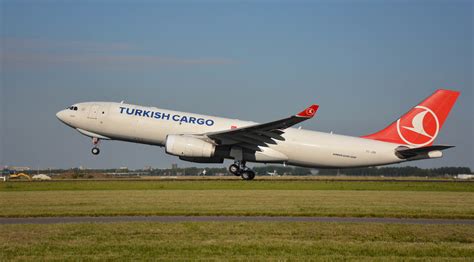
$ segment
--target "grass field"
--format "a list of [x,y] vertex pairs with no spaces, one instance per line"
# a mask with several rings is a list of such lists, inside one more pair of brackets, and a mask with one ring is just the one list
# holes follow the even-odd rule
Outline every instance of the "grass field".
[[[0,225],[0,261],[23,260],[194,260],[355,260],[399,261],[416,260],[474,261],[474,225],[436,225],[357,223],[249,222],[201,222],[161,223],[129,222],[125,223],[88,223],[25,225]],[[242,215],[388,217],[435,218],[474,218],[474,184],[453,182],[434,183],[430,182],[306,181],[66,181],[54,182],[14,182],[0,183],[0,217],[56,216],[175,215]]]
[[2,183],[0,187],[0,217],[50,216],[155,215],[256,215],[285,216],[333,216],[378,217],[443,218],[474,218],[474,184],[453,182],[443,183],[417,182],[366,182],[274,181],[192,181],[82,181],[78,182]]
[[265,180],[243,181],[239,178],[234,180],[208,181],[182,181],[178,180],[170,181],[146,181],[134,180],[130,181],[104,180],[79,180],[43,182],[13,182],[0,183],[0,192],[26,191],[89,190],[220,190],[328,190],[360,190],[383,191],[425,191],[448,192],[474,192],[474,183],[464,182],[406,182],[384,181],[333,181],[303,180],[299,181],[271,180]]
[[0,261],[21,260],[94,260],[194,260],[198,259],[215,260],[353,260],[364,261],[368,260],[405,261],[409,260],[462,261],[472,261],[474,257],[474,227],[458,225],[411,225],[389,224],[290,223],[232,222],[224,223],[211,222],[207,223],[133,223],[34,225],[3,225],[0,229]]

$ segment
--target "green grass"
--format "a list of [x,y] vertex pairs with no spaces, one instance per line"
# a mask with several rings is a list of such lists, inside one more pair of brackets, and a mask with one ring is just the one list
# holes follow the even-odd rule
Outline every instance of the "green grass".
[[453,261],[474,261],[474,227],[465,225],[412,225],[390,224],[315,223],[253,222],[202,222],[200,223],[127,223],[93,224],[88,223],[44,225],[1,225],[0,230],[0,261],[26,260],[30,261],[59,260],[196,260],[323,260],[395,261],[420,260]]
[[281,216],[334,216],[379,217],[444,218],[474,218],[474,183],[466,183],[448,182],[444,183],[414,182],[294,181],[79,181],[61,181],[59,182],[14,182],[0,183],[0,217],[55,216],[177,215],[258,215]]
[[400,217],[423,218],[474,218],[474,192],[446,192],[386,191],[326,190],[92,190],[66,191],[28,191],[0,192],[0,217],[52,216],[105,216],[128,215],[255,215],[284,216],[335,216],[368,217]]
[[[432,225],[333,223],[239,222],[161,223],[125,223],[90,223],[39,225],[0,225],[0,261],[21,260],[189,260],[203,259],[208,260],[356,260],[398,261],[417,260],[474,261],[474,225]],[[386,182],[296,181],[62,181],[60,182],[10,183],[0,183],[0,217],[55,216],[154,215],[235,215],[314,216],[389,217],[442,218],[474,219],[474,183]]]
[[236,180],[218,181],[121,181],[72,181],[38,182],[12,182],[0,183],[0,192],[25,191],[87,190],[364,190],[387,191],[427,191],[450,192],[474,192],[474,183],[450,182],[417,182],[357,181],[272,181],[265,180],[242,181],[237,178]]

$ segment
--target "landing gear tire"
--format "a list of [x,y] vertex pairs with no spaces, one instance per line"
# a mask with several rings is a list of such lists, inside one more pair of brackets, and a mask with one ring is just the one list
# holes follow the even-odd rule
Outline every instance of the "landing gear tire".
[[246,170],[241,173],[241,176],[244,181],[245,180],[253,180],[255,176],[255,173],[251,170]]
[[100,153],[100,149],[96,147],[94,147],[94,149],[93,147],[91,151],[93,155],[98,155]]
[[100,149],[98,147],[100,140],[99,138],[93,137],[92,139],[92,143],[94,147],[93,147],[91,151],[93,155],[98,155],[100,153]]
[[229,172],[236,176],[240,176],[240,169],[238,165],[234,164],[232,164],[231,166],[230,164],[228,171],[229,169]]
[[243,161],[234,161],[234,164],[230,165],[228,169],[230,173],[236,176],[240,176],[243,180],[251,180],[255,178],[255,172],[248,168],[245,164],[247,162]]

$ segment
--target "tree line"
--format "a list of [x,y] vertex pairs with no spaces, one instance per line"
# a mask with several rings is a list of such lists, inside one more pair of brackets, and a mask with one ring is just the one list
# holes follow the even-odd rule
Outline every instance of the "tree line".
[[[472,174],[470,167],[444,167],[427,169],[409,166],[403,167],[373,167],[345,169],[314,169],[299,167],[268,165],[263,166],[257,166],[252,169],[259,175],[281,175],[304,176],[312,175],[327,176],[335,176],[339,175],[354,176],[376,176],[399,177],[417,176],[418,177],[431,177],[452,176],[460,174]],[[120,169],[56,169],[52,170],[26,171],[23,173],[32,174],[40,173],[51,174],[60,174],[70,172],[77,174],[106,173],[110,174],[119,173],[123,174],[128,173],[138,175],[163,176],[220,176],[231,175],[225,167],[214,168],[204,167],[206,168],[190,167],[185,168],[151,169],[126,170]],[[2,173],[7,174],[6,169]]]
[[[422,168],[409,166],[405,167],[373,167],[363,168],[341,169],[314,169],[298,167],[280,166],[269,165],[267,166],[257,166],[252,169],[259,175],[282,175],[305,176],[311,175],[328,176],[344,175],[349,176],[372,176],[405,177],[411,176],[426,177],[454,176],[460,174],[471,174],[471,169],[468,167],[446,167],[426,169]],[[164,169],[153,169],[148,171],[150,175],[165,176],[189,176],[204,175],[208,176],[223,175],[231,175],[226,168],[204,168],[190,167],[188,168]]]

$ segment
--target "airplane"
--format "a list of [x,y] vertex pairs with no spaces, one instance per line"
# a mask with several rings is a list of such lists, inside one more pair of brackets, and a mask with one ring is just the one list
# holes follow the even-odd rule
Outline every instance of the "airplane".
[[266,173],[270,176],[282,176],[278,174],[276,170],[272,171],[274,172],[268,172]]
[[60,121],[92,139],[92,154],[97,155],[101,152],[98,147],[101,140],[116,140],[164,147],[166,153],[178,157],[182,160],[199,163],[223,163],[225,158],[235,161],[228,168],[229,172],[246,180],[254,180],[255,172],[246,165],[248,162],[280,164],[316,168],[349,168],[385,165],[417,160],[439,158],[443,155],[442,151],[454,146],[433,144],[460,92],[450,90],[440,89],[385,128],[372,134],[359,137],[348,136],[307,130],[291,127],[315,116],[319,106],[315,104],[292,116],[278,120],[261,124],[253,122],[135,105],[122,102],[90,102],[78,103],[58,112],[56,116]]

